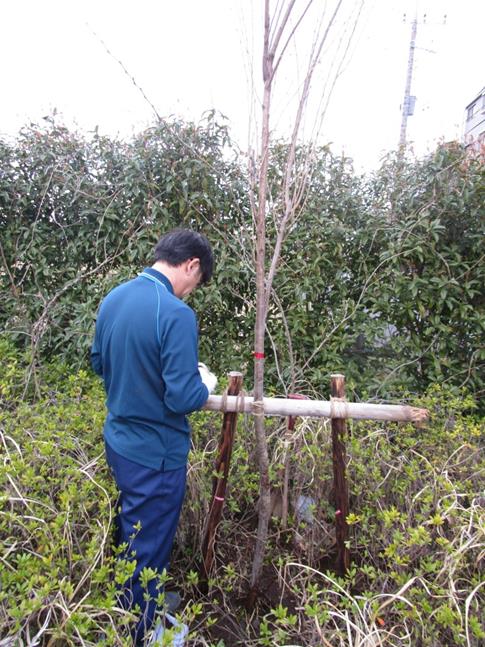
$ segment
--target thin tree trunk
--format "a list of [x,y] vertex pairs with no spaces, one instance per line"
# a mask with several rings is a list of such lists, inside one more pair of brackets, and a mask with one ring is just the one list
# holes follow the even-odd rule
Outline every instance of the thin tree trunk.
[[265,263],[267,184],[267,176],[269,149],[269,121],[273,72],[273,58],[269,49],[270,20],[269,15],[269,0],[265,1],[265,9],[263,71],[264,88],[263,103],[263,115],[260,170],[259,179],[258,210],[256,216],[256,315],[254,349],[254,394],[253,411],[255,418],[255,428],[260,478],[260,491],[258,525],[251,575],[250,590],[247,602],[249,608],[253,608],[257,595],[257,585],[261,574],[268,529],[271,502],[270,498],[269,465],[268,449],[265,431],[263,399],[264,391],[264,343],[266,312],[265,281]]
[[[283,485],[282,502],[281,524],[283,530],[287,530],[287,523],[289,504],[289,492],[290,470],[291,463],[290,458],[290,453],[289,449],[291,441],[291,434],[294,430],[296,421],[296,416],[288,416],[287,429],[285,442],[287,443],[285,450]],[[296,400],[308,399],[307,396],[299,394],[289,394],[289,399],[298,399]]]

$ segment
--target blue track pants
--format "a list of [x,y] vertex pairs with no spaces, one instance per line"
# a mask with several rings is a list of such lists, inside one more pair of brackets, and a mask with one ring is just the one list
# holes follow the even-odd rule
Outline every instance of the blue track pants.
[[[156,609],[155,599],[162,591],[157,585],[156,577],[149,582],[148,591],[142,587],[138,577],[142,569],[148,567],[160,573],[169,566],[169,559],[185,493],[186,475],[186,467],[165,472],[142,466],[119,455],[106,443],[106,457],[116,482],[119,492],[116,544],[128,544],[126,552],[119,557],[128,559],[133,558],[137,563],[134,575],[122,588],[121,603],[125,608],[131,608],[138,604],[141,610],[141,615],[134,634],[136,644],[142,642],[145,631],[151,627]],[[147,602],[143,596],[148,592],[151,599]],[[135,555],[131,557],[133,550]]]

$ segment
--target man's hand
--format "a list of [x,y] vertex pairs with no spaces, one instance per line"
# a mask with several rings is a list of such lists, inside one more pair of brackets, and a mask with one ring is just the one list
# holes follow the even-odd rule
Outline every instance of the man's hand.
[[217,378],[208,368],[204,363],[199,362],[198,365],[199,372],[203,383],[204,383],[208,390],[210,395],[214,391],[217,384]]

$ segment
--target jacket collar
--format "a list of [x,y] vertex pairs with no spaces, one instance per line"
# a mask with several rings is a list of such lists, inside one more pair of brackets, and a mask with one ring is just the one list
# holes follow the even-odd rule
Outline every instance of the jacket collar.
[[148,267],[143,270],[143,273],[148,274],[152,276],[157,280],[161,282],[170,292],[172,295],[174,292],[173,287],[170,281],[165,275],[151,267]]

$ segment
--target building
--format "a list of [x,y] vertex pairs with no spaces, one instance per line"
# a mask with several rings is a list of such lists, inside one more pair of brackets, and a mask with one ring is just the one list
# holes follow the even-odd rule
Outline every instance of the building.
[[478,95],[466,108],[464,136],[464,141],[467,148],[473,148],[478,150],[485,145],[485,86]]

